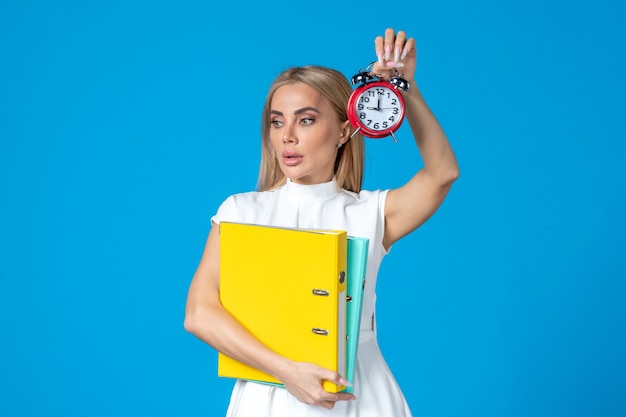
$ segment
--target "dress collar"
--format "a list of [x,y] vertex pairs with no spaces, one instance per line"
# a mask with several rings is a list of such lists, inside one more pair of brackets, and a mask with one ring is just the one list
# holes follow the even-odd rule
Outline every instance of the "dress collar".
[[293,182],[291,179],[287,178],[285,189],[288,195],[292,198],[300,202],[307,201],[325,201],[334,197],[339,193],[339,189],[335,177],[331,181],[323,183],[310,185],[306,185]]

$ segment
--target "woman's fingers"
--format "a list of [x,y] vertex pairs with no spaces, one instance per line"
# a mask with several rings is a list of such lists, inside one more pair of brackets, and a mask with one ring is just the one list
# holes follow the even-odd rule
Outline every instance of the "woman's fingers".
[[293,369],[283,381],[289,392],[302,402],[310,405],[314,405],[329,409],[333,408],[337,401],[346,401],[355,399],[354,394],[344,393],[331,393],[325,390],[322,385],[323,381],[327,381],[332,382],[338,385],[349,385],[349,382],[338,373],[311,363],[298,362],[300,363],[294,363]]
[[413,78],[416,65],[416,42],[414,38],[409,38],[405,31],[400,30],[396,32],[392,27],[385,30],[384,35],[378,36],[374,39],[375,49],[377,60],[371,71],[386,78],[393,76],[395,69],[402,68],[402,73],[408,78]]
[[390,62],[391,58],[391,54],[395,41],[395,33],[394,29],[390,28],[388,28],[385,32],[384,44],[385,60]]
[[[319,376],[323,380],[328,381],[340,386],[351,386],[351,383],[338,373],[322,368]],[[329,393],[324,390],[324,397],[326,397],[321,400],[327,404],[325,405],[332,405],[330,408],[334,407],[334,404],[338,401],[346,401],[355,400],[356,398],[353,394],[347,393]]]
[[325,408],[332,409],[334,406],[337,401],[349,401],[357,399],[353,394],[345,393],[329,393],[324,391],[321,396],[315,400],[315,404]]
[[396,33],[394,29],[388,28],[385,32],[384,36],[377,36],[374,41],[375,45],[375,50],[377,58],[378,70],[384,70],[398,67],[402,67],[406,64],[402,63],[408,55],[409,57],[411,52],[415,47],[415,40],[412,38],[407,39],[406,32],[401,30]]
[[382,66],[383,65],[384,65],[383,61],[384,57],[384,38],[381,36],[377,36],[375,39],[375,47],[376,55],[378,59],[378,64]]
[[398,31],[397,35],[395,37],[394,50],[394,54],[393,61],[397,63],[398,63],[404,48],[406,40],[406,33],[403,31]]
[[405,43],[400,59],[403,60],[412,52],[415,54],[416,44],[415,39],[413,38],[409,38]]

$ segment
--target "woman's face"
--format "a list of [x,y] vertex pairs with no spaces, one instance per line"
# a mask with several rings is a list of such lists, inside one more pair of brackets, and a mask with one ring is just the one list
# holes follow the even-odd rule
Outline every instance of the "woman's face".
[[347,121],[342,123],[339,119],[330,102],[315,89],[303,83],[295,83],[279,87],[275,92],[271,100],[270,123],[270,141],[282,172],[294,182],[304,184],[315,184],[329,181],[333,178],[335,160],[337,155],[339,143],[344,143],[347,138]]

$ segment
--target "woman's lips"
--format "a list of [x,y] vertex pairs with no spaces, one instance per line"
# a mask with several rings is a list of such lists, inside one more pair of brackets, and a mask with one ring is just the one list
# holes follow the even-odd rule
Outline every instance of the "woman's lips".
[[284,165],[289,166],[295,166],[301,163],[303,159],[303,156],[295,151],[287,150],[282,153],[282,160]]

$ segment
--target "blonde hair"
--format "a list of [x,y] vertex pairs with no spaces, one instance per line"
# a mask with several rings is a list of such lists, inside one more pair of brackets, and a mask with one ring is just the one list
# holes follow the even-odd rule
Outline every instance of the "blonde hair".
[[[348,120],[347,111],[347,104],[353,88],[343,74],[331,68],[311,65],[307,66],[290,68],[279,74],[270,87],[263,110],[261,128],[262,139],[261,160],[257,188],[260,192],[278,187],[286,182],[286,178],[279,166],[269,139],[271,102],[274,94],[279,87],[300,82],[308,85],[319,91],[333,105],[340,121],[344,122]],[[338,151],[334,172],[338,187],[357,193],[361,191],[364,168],[364,141],[362,135],[357,133],[348,140]],[[348,123],[350,131],[348,137],[353,133],[354,128]]]

